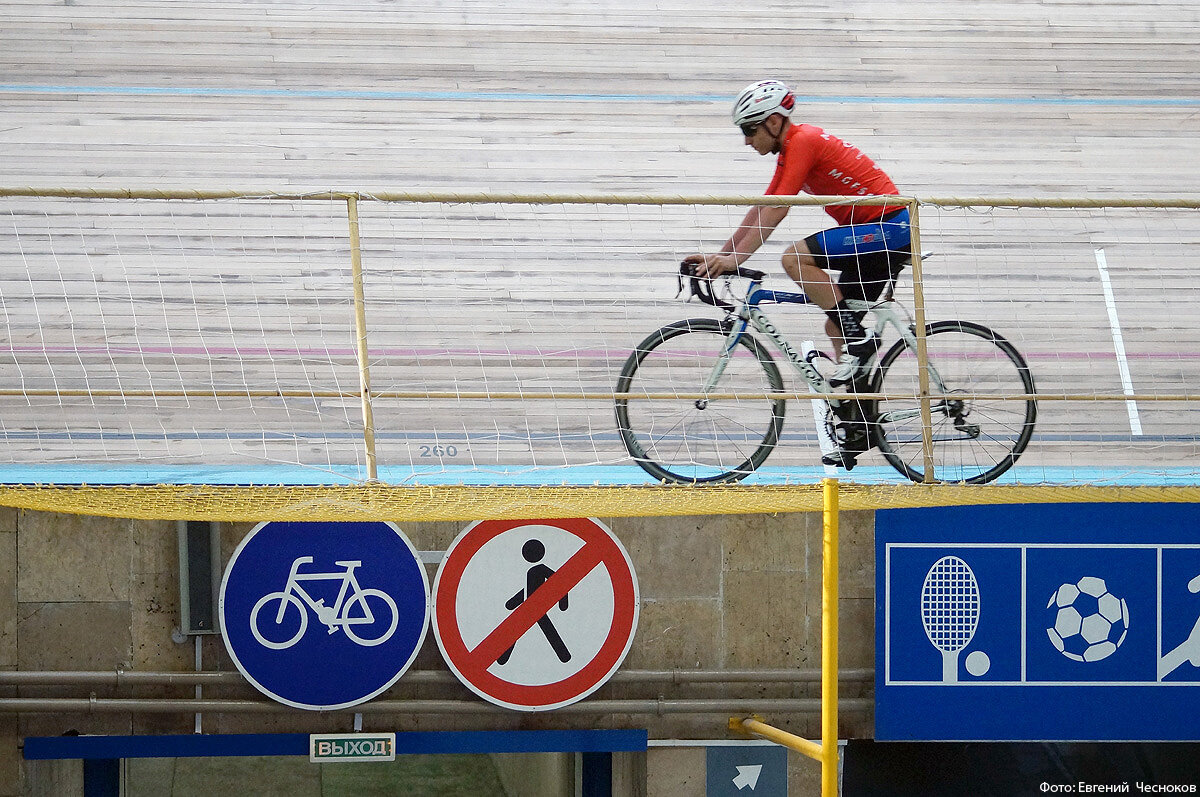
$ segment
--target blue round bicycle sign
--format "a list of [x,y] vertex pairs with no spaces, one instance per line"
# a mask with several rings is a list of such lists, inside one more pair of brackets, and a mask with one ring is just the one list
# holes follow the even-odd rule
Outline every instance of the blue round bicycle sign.
[[277,701],[299,708],[319,710],[345,708],[367,701],[392,686],[411,665],[423,643],[428,625],[430,606],[428,577],[411,542],[393,523],[268,522],[257,525],[237,547],[225,571],[220,594],[220,613],[225,643],[234,664],[255,687]]

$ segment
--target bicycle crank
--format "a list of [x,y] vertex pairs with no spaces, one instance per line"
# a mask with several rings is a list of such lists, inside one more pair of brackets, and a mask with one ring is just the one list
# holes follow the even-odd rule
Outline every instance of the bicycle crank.
[[962,416],[954,416],[954,427],[961,432],[969,439],[976,439],[980,437],[981,433],[981,426],[977,424],[967,424]]
[[840,449],[830,454],[826,454],[822,456],[821,461],[823,465],[840,467],[848,471],[853,469],[857,463],[857,455],[847,451]]

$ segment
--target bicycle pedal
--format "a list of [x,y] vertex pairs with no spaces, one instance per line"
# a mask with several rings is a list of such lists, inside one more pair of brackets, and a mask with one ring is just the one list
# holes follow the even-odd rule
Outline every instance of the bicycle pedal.
[[977,439],[981,433],[981,425],[967,423],[960,417],[954,419],[954,425],[956,429],[970,439]]
[[863,392],[869,392],[867,381],[867,376],[866,367],[863,365],[864,371],[847,378],[838,378],[831,375],[828,380],[830,386],[836,388],[846,387],[848,392],[854,393]]
[[839,450],[831,454],[823,455],[821,461],[823,465],[839,467],[849,471],[853,469],[857,463],[857,457],[849,452]]

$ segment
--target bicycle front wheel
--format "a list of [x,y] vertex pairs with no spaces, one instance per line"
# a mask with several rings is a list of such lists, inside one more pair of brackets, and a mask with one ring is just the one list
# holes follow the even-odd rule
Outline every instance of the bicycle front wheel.
[[649,335],[629,356],[617,381],[616,392],[626,394],[671,394],[678,398],[618,398],[615,407],[618,426],[624,445],[638,464],[658,480],[679,483],[720,483],[740,480],[761,465],[778,441],[784,417],[786,400],[766,396],[783,390],[782,376],[767,350],[752,335],[740,333],[716,385],[706,394],[702,390],[718,366],[731,330],[715,319],[692,319],[673,323]]
[[[1009,341],[982,325],[959,321],[946,321],[929,324],[926,333],[930,370],[929,388],[932,395],[947,395],[931,402],[934,475],[937,481],[979,484],[995,479],[1011,467],[1030,442],[1036,419],[1036,400],[1010,397],[1036,394],[1033,377],[1023,357]],[[877,422],[877,444],[887,461],[914,482],[925,481],[917,354],[901,340],[885,353],[873,377],[870,389],[885,394],[913,396],[880,400]]]

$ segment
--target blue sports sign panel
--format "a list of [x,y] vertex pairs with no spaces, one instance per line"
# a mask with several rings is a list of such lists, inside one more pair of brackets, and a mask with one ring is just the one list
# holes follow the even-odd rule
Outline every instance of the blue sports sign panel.
[[236,666],[255,687],[277,701],[296,707],[316,710],[343,708],[364,702],[390,687],[410,666],[425,639],[430,611],[428,579],[416,550],[398,527],[389,523],[271,522],[258,525],[239,545],[227,566],[221,588],[220,611],[225,644]]
[[876,519],[876,738],[880,740],[1200,740],[1200,637],[1200,504],[1076,504],[970,507],[881,511]]

